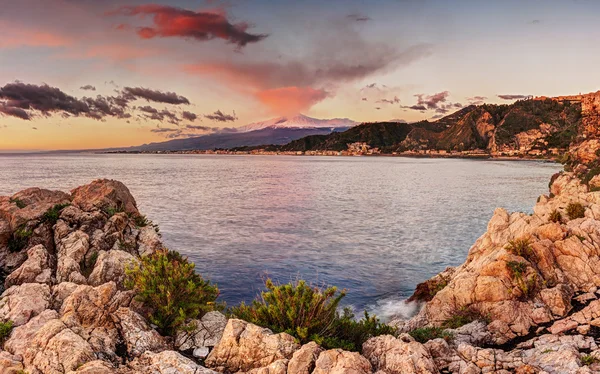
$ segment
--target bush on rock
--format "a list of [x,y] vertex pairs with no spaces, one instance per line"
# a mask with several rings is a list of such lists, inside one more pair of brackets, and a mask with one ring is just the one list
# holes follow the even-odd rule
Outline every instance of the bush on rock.
[[334,348],[342,348],[348,350],[359,350],[364,342],[371,337],[396,332],[393,328],[382,323],[374,316],[370,316],[365,312],[365,318],[358,321],[354,320],[354,315],[348,307],[341,314],[338,310],[339,303],[346,294],[344,290],[338,292],[336,287],[322,288],[308,285],[305,281],[301,280],[290,284],[278,285],[274,284],[269,278],[265,283],[267,291],[261,293],[261,297],[248,305],[244,303],[237,307],[231,309],[231,313],[241,319],[270,329],[276,332],[285,332],[297,338],[303,344],[311,341],[315,341],[327,349]]
[[208,311],[212,310],[215,301],[219,293],[217,286],[211,284],[194,271],[194,264],[176,252],[164,249],[142,258],[137,262],[126,269],[125,286],[137,292],[137,300],[144,303],[151,311],[147,316],[150,322],[156,325],[162,333],[172,335],[185,323],[186,319],[198,318]]

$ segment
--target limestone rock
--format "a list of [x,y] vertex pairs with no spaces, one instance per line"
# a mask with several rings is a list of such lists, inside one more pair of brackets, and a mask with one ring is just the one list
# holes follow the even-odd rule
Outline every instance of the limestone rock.
[[9,374],[16,374],[23,373],[24,366],[23,365],[20,356],[12,355],[8,352],[0,350],[0,373]]
[[138,251],[141,256],[146,256],[151,254],[159,250],[164,248],[160,239],[159,235],[154,227],[150,225],[141,228],[138,237]]
[[5,280],[5,287],[9,288],[10,286],[26,283],[45,283],[50,284],[52,281],[52,269],[50,263],[50,255],[44,246],[40,244],[33,247],[28,250],[27,253],[28,258],[22,265],[11,273]]
[[287,370],[288,360],[282,359],[283,360],[278,360],[271,364],[266,367],[261,368],[253,369],[247,372],[247,374],[287,374]]
[[15,326],[19,326],[25,324],[32,318],[49,307],[51,295],[50,288],[47,284],[33,283],[26,283],[16,286],[12,286],[3,293],[0,299],[0,319],[13,321]]
[[116,370],[113,365],[110,364],[105,361],[99,360],[94,360],[96,361],[91,361],[81,366],[75,371],[68,372],[70,374],[115,374]]
[[41,328],[48,322],[52,320],[56,320],[58,317],[58,313],[53,310],[47,309],[31,319],[25,324],[14,328],[9,338],[5,343],[5,349],[13,354],[22,356],[29,347],[30,343]]
[[175,345],[180,351],[184,351],[201,347],[215,347],[219,342],[227,324],[227,319],[221,312],[213,311],[206,314],[199,320],[193,320],[185,325],[192,330],[185,329],[178,331],[175,341]]
[[227,324],[222,337],[219,343],[213,350],[205,361],[206,365],[211,368],[215,368],[220,371],[228,371],[232,372],[243,371],[248,371],[257,368],[265,367],[278,360],[291,358],[293,354],[299,347],[294,338],[288,334],[284,333],[274,334],[268,329],[260,327],[238,319],[230,319]]
[[89,236],[81,231],[75,231],[64,238],[57,244],[58,262],[56,276],[58,282],[71,282],[81,284],[86,284],[86,279],[81,273],[81,265],[89,248]]
[[120,334],[126,345],[129,357],[138,357],[147,351],[156,352],[167,350],[168,346],[163,337],[154,330],[149,327],[143,317],[128,308],[120,308],[111,315],[120,332]]
[[316,361],[323,350],[316,342],[310,342],[305,344],[298,350],[294,353],[291,359],[288,364],[287,369],[287,374],[311,374],[314,370]]
[[72,197],[72,204],[87,212],[95,210],[111,209],[120,210],[132,214],[139,214],[135,200],[128,189],[123,183],[113,180],[103,179],[99,179],[87,185],[79,187],[71,191]]
[[315,364],[315,368],[312,374],[365,374],[372,373],[372,369],[371,365],[367,359],[356,352],[350,352],[339,349],[334,349],[321,352]]
[[566,284],[560,284],[552,288],[545,289],[540,292],[540,296],[544,303],[549,307],[551,312],[555,315],[560,317],[565,316],[572,307],[571,304],[571,299],[574,293],[572,287]]
[[390,335],[385,335],[372,338],[363,344],[363,354],[370,362],[375,370],[381,370],[389,374],[409,374],[413,373],[417,374],[430,374],[437,373],[437,369],[431,355],[423,345],[411,339],[407,338],[403,341]]
[[[159,353],[146,352],[141,356],[128,364],[131,369],[135,370],[135,373],[146,374],[217,374],[217,373],[201,366],[189,359],[174,351],[164,351]],[[127,371],[123,371],[123,373],[132,373]]]
[[98,257],[93,270],[88,279],[88,285],[97,286],[110,281],[114,281],[118,287],[122,288],[125,275],[125,271],[126,267],[131,265],[137,260],[130,254],[120,250],[112,250],[108,251],[101,251]]

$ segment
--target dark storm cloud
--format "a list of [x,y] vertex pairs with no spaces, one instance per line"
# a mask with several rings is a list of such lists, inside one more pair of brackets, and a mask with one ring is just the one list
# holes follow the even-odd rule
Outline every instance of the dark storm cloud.
[[96,88],[94,86],[90,85],[85,85],[79,88],[82,90],[95,91],[96,91]]
[[[109,15],[119,15],[144,17],[150,15],[152,16],[153,27],[137,27],[137,33],[140,38],[149,39],[160,37],[178,37],[200,41],[216,39],[222,39],[241,48],[250,43],[255,43],[264,39],[269,35],[263,34],[253,34],[248,32],[250,25],[244,22],[232,23],[227,17],[226,11],[201,11],[197,12],[175,7],[152,4],[135,6],[125,6],[106,14]],[[123,29],[127,30],[127,25],[119,25]]]
[[141,99],[145,99],[148,101],[178,105],[179,104],[190,104],[189,100],[185,97],[179,95],[174,92],[164,92],[147,88],[139,87],[125,87],[123,90],[123,97],[128,100]]
[[182,114],[182,118],[186,120],[192,121],[192,122],[196,120],[197,119],[197,115],[194,113],[187,111],[183,111]]
[[237,120],[237,116],[235,114],[235,110],[232,115],[225,114],[219,110],[218,110],[211,114],[205,115],[203,116],[206,118],[214,121],[221,122],[232,122]]
[[11,107],[3,105],[0,105],[0,113],[2,113],[6,115],[16,117],[25,120],[29,120],[31,119],[29,115],[24,109],[16,107]]
[[504,100],[514,100],[527,99],[531,97],[530,95],[514,94],[509,94],[507,95],[496,95],[500,98]]
[[25,83],[17,81],[0,87],[0,114],[28,120],[37,115],[50,116],[56,114],[64,118],[77,117],[86,117],[98,120],[102,120],[108,117],[127,119],[132,117],[132,112],[136,110],[143,113],[146,118],[177,124],[181,120],[176,113],[167,109],[158,110],[150,106],[130,107],[130,102],[139,98],[170,104],[190,104],[187,99],[174,93],[169,92],[165,93],[145,88],[127,88],[123,91],[116,91],[120,94],[116,96],[102,96],[77,98],[66,93],[56,87],[52,87],[46,84],[38,85]]

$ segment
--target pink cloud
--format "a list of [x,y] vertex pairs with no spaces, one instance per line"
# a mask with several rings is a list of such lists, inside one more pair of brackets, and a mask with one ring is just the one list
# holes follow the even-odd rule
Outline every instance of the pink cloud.
[[328,97],[329,93],[321,89],[316,89],[309,87],[281,87],[283,88],[270,89],[257,92],[256,96],[260,102],[269,108],[274,113],[282,115],[291,115],[301,113],[309,109],[314,105]]

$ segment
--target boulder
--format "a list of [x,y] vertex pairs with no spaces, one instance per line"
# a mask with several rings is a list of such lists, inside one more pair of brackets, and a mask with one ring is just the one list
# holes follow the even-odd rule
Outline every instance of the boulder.
[[372,373],[372,369],[371,365],[367,359],[356,352],[350,352],[339,349],[334,349],[321,352],[315,363],[315,368],[312,374],[368,374]]
[[9,338],[5,343],[5,349],[11,353],[17,355],[22,356],[29,347],[30,343],[36,335],[39,330],[49,321],[58,319],[58,313],[53,310],[47,309],[31,319],[25,324],[14,328]]
[[283,359],[290,359],[299,346],[291,335],[284,333],[274,334],[268,329],[237,319],[229,319],[220,342],[213,350],[205,361],[206,365],[219,371],[227,371],[232,372],[247,371],[268,366],[276,361]]
[[86,284],[86,278],[80,273],[82,272],[81,265],[89,248],[89,236],[82,231],[74,231],[57,243],[57,253],[58,261],[56,275],[58,282],[71,282],[81,284]]
[[115,374],[116,370],[113,365],[105,361],[99,360],[94,360],[96,361],[91,361],[81,366],[74,371],[69,372],[69,374]]
[[540,292],[540,297],[542,300],[554,315],[560,317],[564,316],[572,309],[571,303],[571,299],[574,293],[573,289],[570,285],[566,284],[560,284],[552,288],[548,288],[544,289]]
[[164,248],[161,241],[160,236],[153,225],[148,225],[141,228],[137,239],[138,241],[138,251],[141,256],[146,256]]
[[123,282],[125,278],[125,269],[136,261],[135,257],[125,251],[119,250],[112,250],[108,251],[100,251],[99,255],[92,272],[88,278],[88,285],[97,286],[105,283],[111,281],[115,282],[119,288],[123,288]]
[[30,248],[27,252],[28,259],[18,268],[8,275],[5,281],[5,287],[9,288],[14,285],[19,285],[25,283],[43,283],[52,284],[52,269],[50,263],[50,255],[43,245],[40,244]]
[[168,346],[163,337],[154,330],[150,328],[142,316],[128,308],[121,307],[111,315],[127,348],[128,357],[138,357],[147,351],[156,352],[167,350]]
[[[217,373],[201,366],[189,359],[174,351],[164,351],[159,353],[147,352],[132,361],[128,365],[128,367],[134,370],[134,373],[155,374],[217,374]],[[118,371],[120,372],[129,374],[131,371]]]
[[12,320],[15,326],[19,326],[25,324],[32,318],[48,308],[50,304],[51,295],[50,288],[47,284],[33,283],[25,283],[20,285],[11,287],[4,292],[0,298],[0,320]]
[[287,374],[311,374],[315,368],[315,364],[320,354],[323,350],[316,342],[310,342],[305,344],[298,350],[294,353],[288,364],[287,369]]
[[415,341],[409,335],[405,334],[398,338],[388,335],[371,338],[363,344],[363,354],[370,362],[375,370],[380,370],[390,374],[432,374],[437,373],[437,369],[432,357],[425,347],[421,344]]
[[181,351],[185,351],[204,347],[208,347],[212,348],[218,344],[222,336],[227,324],[227,318],[221,312],[213,311],[206,314],[200,319],[193,320],[186,324],[186,328],[178,331],[175,340],[175,347]]
[[88,212],[96,210],[106,210],[111,209],[131,214],[139,214],[135,200],[128,189],[123,183],[113,180],[103,179],[99,179],[87,185],[76,188],[71,191],[73,205],[84,211]]
[[246,374],[287,374],[287,370],[288,360],[282,359],[283,360],[278,360],[266,367],[249,370]]

